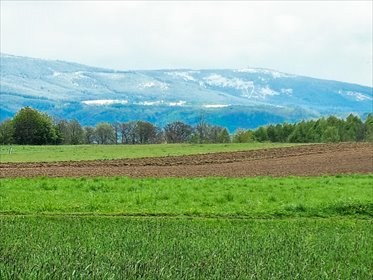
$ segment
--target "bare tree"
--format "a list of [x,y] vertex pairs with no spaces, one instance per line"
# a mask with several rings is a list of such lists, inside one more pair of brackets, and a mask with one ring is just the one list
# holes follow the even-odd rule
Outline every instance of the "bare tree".
[[179,121],[175,121],[177,122],[170,123],[166,125],[164,129],[165,133],[165,136],[167,143],[183,143],[188,141],[193,131],[193,128],[189,125]]
[[121,123],[120,126],[121,139],[123,144],[134,144],[138,143],[138,141],[136,133],[136,125],[137,125],[135,121],[130,121],[132,122]]
[[79,122],[75,119],[74,119],[69,122],[68,127],[69,136],[70,140],[70,144],[76,145],[78,144],[82,144],[84,141],[84,131]]
[[153,143],[156,138],[157,134],[157,129],[152,123],[144,121],[138,121],[137,124],[136,128],[136,132],[138,136],[139,142],[140,144]]
[[119,122],[116,122],[112,123],[112,126],[114,130],[115,142],[115,144],[118,144],[119,142],[119,137],[120,133],[121,125]]
[[206,143],[208,139],[207,137],[208,131],[209,126],[205,119],[204,115],[201,115],[199,118],[198,122],[196,126],[196,130],[199,144],[200,143]]
[[91,126],[86,126],[85,128],[84,126],[84,130],[85,142],[87,144],[93,144],[95,141],[95,128]]
[[74,119],[70,121],[62,120],[58,122],[57,127],[61,135],[62,139],[61,138],[63,144],[74,144],[72,145],[82,144],[84,141],[84,131],[79,122],[75,119]]
[[96,126],[95,133],[95,137],[98,144],[109,144],[114,142],[115,140],[114,130],[112,126],[109,123],[105,122],[101,122]]

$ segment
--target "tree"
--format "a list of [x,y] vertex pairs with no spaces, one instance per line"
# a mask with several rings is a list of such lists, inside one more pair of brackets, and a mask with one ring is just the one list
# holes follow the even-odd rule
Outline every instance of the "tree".
[[84,143],[87,144],[93,144],[95,141],[95,128],[90,126],[86,126],[85,128],[84,126],[84,140],[85,138]]
[[69,122],[70,141],[70,143],[73,145],[82,144],[84,141],[84,131],[79,122],[75,119],[73,119],[73,120]]
[[260,142],[268,141],[269,140],[268,138],[267,131],[265,127],[259,127],[259,128],[255,130],[254,135],[255,139]]
[[135,130],[138,136],[139,142],[141,144],[154,143],[156,142],[157,134],[157,129],[152,123],[144,121],[138,121],[136,125],[136,129]]
[[29,107],[25,107],[18,111],[14,117],[12,121],[14,129],[14,140],[16,144],[27,145],[27,144],[32,145],[55,144],[57,140],[56,128],[53,124],[51,119],[49,116]]
[[109,123],[105,122],[100,122],[102,123],[97,124],[95,131],[95,138],[98,144],[109,144],[114,142],[115,140],[114,130],[112,126]]
[[197,124],[195,129],[196,133],[196,137],[195,137],[198,143],[206,143],[208,139],[207,138],[209,126],[207,122],[205,120],[204,115],[200,116]]
[[193,131],[193,128],[189,125],[179,121],[178,121],[167,124],[164,129],[165,133],[165,136],[167,143],[184,143],[188,141]]
[[223,128],[219,134],[218,139],[218,143],[230,143],[231,141],[230,135],[227,129],[225,128]]
[[[219,126],[209,126],[209,124],[206,128],[206,137],[205,142],[210,143],[221,143],[220,141],[220,137],[224,129],[223,127]],[[228,132],[228,136],[229,138],[229,134]]]
[[62,144],[67,144],[69,143],[68,132],[68,121],[66,120],[61,120],[57,123],[56,128],[57,126],[57,132],[59,136],[59,142]]
[[84,131],[79,122],[75,119],[74,119],[69,122],[65,120],[62,120],[57,123],[58,131],[59,132],[61,136],[61,140],[63,144],[70,144],[74,145],[81,144],[85,142]]
[[325,118],[320,118],[315,122],[313,130],[314,134],[314,142],[318,143],[321,142],[322,142],[322,135],[323,133],[326,129],[328,127],[327,122]]
[[155,138],[151,139],[151,142],[150,143],[156,144],[165,143],[165,136],[164,132],[161,128],[157,127],[156,128],[156,134]]
[[287,142],[289,137],[293,131],[294,130],[294,126],[293,124],[285,123],[282,126],[282,135],[281,142]]
[[373,115],[371,112],[366,118],[364,124],[365,129],[364,134],[364,140],[366,141],[373,142]]
[[313,142],[309,140],[309,125],[304,121],[301,122],[295,125],[294,129],[290,135],[289,136],[288,141],[292,143],[304,143]]
[[191,134],[188,140],[192,143],[228,143],[231,141],[229,133],[227,129],[223,127],[219,126],[213,126],[208,124],[204,119],[204,117],[200,117],[199,121],[194,130]]
[[343,121],[339,119],[335,116],[330,116],[326,119],[328,126],[333,126],[337,128],[340,126]]
[[337,128],[333,126],[328,126],[324,132],[323,131],[322,138],[322,142],[336,142],[340,141],[340,138],[339,133]]
[[122,142],[124,144],[134,144],[138,143],[137,135],[136,133],[136,129],[137,123],[134,121],[129,121],[131,122],[121,123],[120,126],[120,130]]
[[267,131],[268,139],[272,142],[279,142],[279,139],[278,132],[275,126],[274,125],[270,125],[267,127]]
[[4,145],[5,144],[11,144],[13,143],[13,139],[14,129],[13,124],[11,120],[7,119],[0,123],[0,144]]
[[121,124],[119,122],[115,122],[111,124],[113,125],[112,126],[114,130],[115,140],[115,144],[118,144],[119,143],[119,139]]
[[314,120],[310,120],[303,123],[304,139],[305,142],[308,143],[313,142],[317,142],[317,141],[319,138],[316,131],[316,123]]
[[354,116],[353,114],[350,114],[346,119],[342,128],[343,129],[343,133],[341,135],[341,140],[344,141],[355,141],[359,140],[359,141],[363,140],[364,136],[360,134],[364,134],[365,133],[361,133],[363,128],[363,123],[358,116]]
[[235,143],[246,143],[253,142],[254,140],[254,135],[253,131],[249,130],[238,129],[233,136],[233,137],[232,141]]

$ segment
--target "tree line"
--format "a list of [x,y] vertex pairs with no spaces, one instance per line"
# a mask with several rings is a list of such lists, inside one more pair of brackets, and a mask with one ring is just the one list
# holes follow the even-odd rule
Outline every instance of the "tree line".
[[262,126],[254,130],[237,129],[231,136],[226,128],[209,124],[201,116],[195,127],[177,120],[161,128],[147,121],[116,122],[112,123],[104,122],[99,123],[95,126],[83,126],[76,120],[54,120],[48,115],[32,108],[26,107],[18,111],[12,119],[8,119],[0,123],[0,144],[39,145],[52,145],[67,144],[71,145],[84,144],[147,144],[170,143],[219,143],[276,142],[308,143],[351,141],[373,141],[373,115],[369,114],[363,122],[358,116],[351,114],[345,119],[341,119],[334,116],[313,120],[303,121],[294,124],[286,123],[274,125]]
[[307,143],[347,142],[354,141],[373,141],[373,116],[370,112],[364,122],[356,115],[350,114],[347,118],[343,119],[332,116],[315,120],[302,121],[294,124],[286,123],[281,124],[264,126],[260,127],[255,130],[237,130],[233,136],[233,142],[248,142],[253,141],[264,142],[268,141],[273,142]]

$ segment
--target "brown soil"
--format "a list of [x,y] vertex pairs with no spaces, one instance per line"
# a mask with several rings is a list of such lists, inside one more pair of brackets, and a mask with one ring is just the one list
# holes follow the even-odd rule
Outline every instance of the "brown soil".
[[38,176],[59,177],[102,176],[160,177],[183,177],[216,176],[241,177],[246,176],[314,176],[318,175],[352,173],[373,173],[373,143],[341,143],[339,144],[327,144],[309,145],[281,148],[276,148],[247,151],[179,156],[150,158],[111,160],[52,162],[30,163],[0,163],[0,177],[34,177]]

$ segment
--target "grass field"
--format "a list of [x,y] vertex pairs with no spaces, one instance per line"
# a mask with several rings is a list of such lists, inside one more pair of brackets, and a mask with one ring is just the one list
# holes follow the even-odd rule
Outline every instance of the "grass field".
[[268,177],[244,178],[186,178],[134,179],[123,177],[82,178],[67,178],[1,179],[0,196],[0,213],[31,214],[62,214],[67,213],[94,214],[133,215],[155,215],[174,216],[178,215],[197,216],[218,216],[225,217],[246,216],[256,218],[261,217],[306,216],[311,217],[349,215],[362,215],[373,217],[373,175],[346,175],[344,176],[312,177],[305,178],[297,177],[274,178]]
[[195,178],[133,179],[120,177],[106,178],[66,178],[0,179],[0,279],[372,279],[373,240],[373,175],[344,175],[302,178],[298,177],[276,178],[263,177],[251,178]]
[[[145,145],[76,145],[42,146],[0,146],[0,162],[33,162],[56,161],[83,160],[115,159],[126,158],[155,157],[164,156],[172,156],[194,154],[205,153],[224,152],[239,151],[264,148],[293,146],[296,144],[282,143],[231,143],[229,144],[167,144]],[[11,154],[8,153],[11,148]]]
[[0,279],[7,279],[372,279],[373,273],[372,263],[373,251],[371,242],[373,237],[373,222],[366,220],[324,219],[272,220],[180,219],[97,217],[64,218],[60,217],[1,217],[0,222]]

